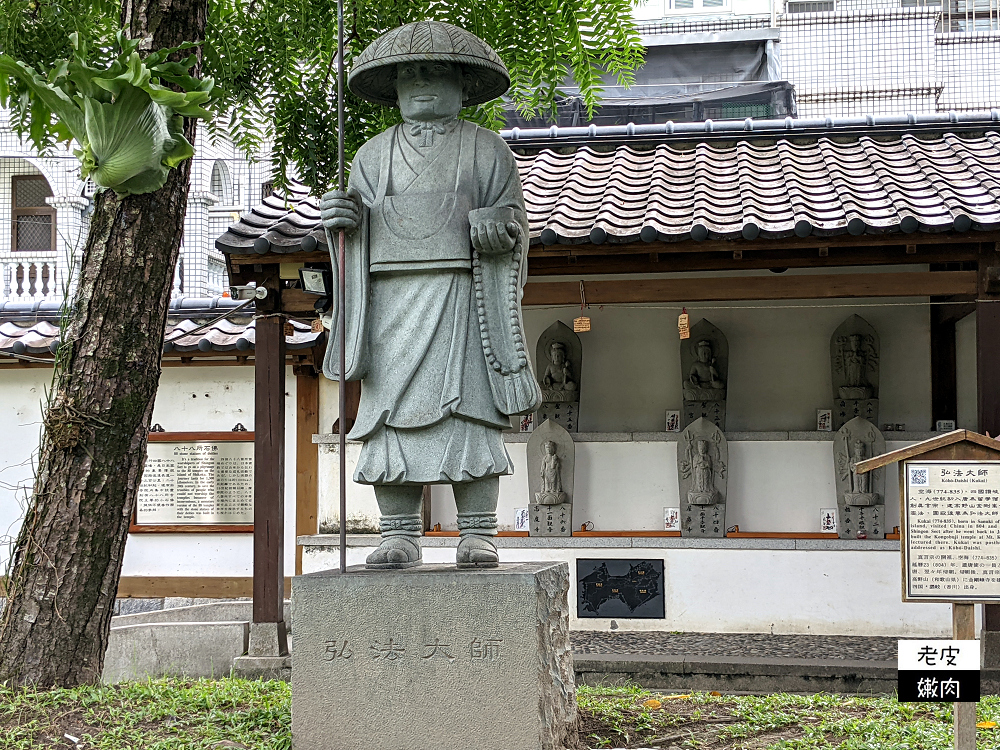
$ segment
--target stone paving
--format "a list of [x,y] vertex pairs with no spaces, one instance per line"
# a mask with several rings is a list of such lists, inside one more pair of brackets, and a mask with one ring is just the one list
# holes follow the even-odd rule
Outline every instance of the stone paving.
[[897,638],[890,637],[746,634],[732,633],[602,632],[573,631],[571,637],[574,654],[634,654],[719,657],[740,657],[845,660],[897,661]]

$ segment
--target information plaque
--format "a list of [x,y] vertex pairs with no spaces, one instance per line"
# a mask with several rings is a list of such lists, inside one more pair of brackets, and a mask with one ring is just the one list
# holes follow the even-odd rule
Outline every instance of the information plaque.
[[159,435],[147,445],[147,460],[138,493],[133,531],[150,531],[165,527],[245,527],[253,524],[253,505],[254,445],[251,438],[215,440],[164,440],[164,436]]
[[904,466],[905,486],[902,512],[905,532],[903,549],[904,601],[971,602],[1000,601],[1000,461],[917,461],[907,461]]

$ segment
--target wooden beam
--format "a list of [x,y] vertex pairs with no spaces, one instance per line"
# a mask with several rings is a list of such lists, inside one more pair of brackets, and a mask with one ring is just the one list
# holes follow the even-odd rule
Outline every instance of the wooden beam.
[[275,265],[273,272],[263,279],[268,289],[268,297],[258,302],[256,328],[255,367],[254,527],[254,585],[253,622],[283,622],[284,579],[284,481],[285,449],[285,352],[284,319],[274,314],[280,307],[281,292]]
[[[976,291],[976,271],[949,271],[932,273],[878,273],[874,274],[717,277],[597,281],[585,283],[588,304],[612,304],[635,303],[764,300],[856,298],[869,297],[917,297],[937,295],[974,295]],[[554,305],[575,305],[580,303],[580,283],[576,281],[564,282],[533,282],[525,285],[522,305],[527,306]]]
[[242,266],[264,265],[287,263],[331,263],[330,254],[325,250],[318,250],[311,252],[294,252],[285,254],[273,253],[258,254],[254,253],[248,254],[233,254],[227,256],[231,264],[240,266],[242,271]]
[[877,265],[906,265],[918,263],[957,263],[977,260],[977,250],[975,244],[964,246],[930,246],[922,248],[920,256],[908,256],[897,247],[865,247],[841,249],[831,254],[819,255],[801,250],[773,250],[745,252],[742,261],[734,261],[731,253],[694,253],[657,255],[658,260],[654,262],[646,256],[630,255],[606,255],[577,257],[565,254],[539,256],[529,254],[529,277],[563,275],[664,273],[672,272],[821,267],[843,267]]
[[[196,577],[174,576],[145,577],[139,576],[124,576],[120,579],[117,594],[117,598],[159,598],[172,597],[195,598],[240,598],[253,596],[253,577]],[[290,591],[291,578],[285,578],[284,586]]]
[[[318,446],[312,442],[312,436],[320,432],[319,423],[319,377],[315,374],[301,374],[296,377],[297,408],[296,413],[296,536],[318,534]],[[302,548],[296,545],[295,574],[302,575]]]
[[282,293],[282,310],[288,312],[293,312],[306,317],[316,317],[314,306],[318,298],[318,295],[307,293],[299,289],[285,289]]
[[647,255],[651,252],[666,254],[678,253],[723,252],[731,254],[736,250],[743,250],[749,253],[768,250],[807,248],[814,255],[820,247],[827,247],[831,255],[843,248],[880,246],[897,248],[900,255],[905,255],[907,245],[919,246],[921,254],[925,245],[971,244],[992,243],[1000,239],[1000,232],[969,232],[964,234],[956,233],[926,233],[919,235],[884,234],[844,235],[821,237],[742,240],[707,240],[700,242],[689,240],[673,242],[645,242],[592,244],[588,241],[577,244],[571,243],[559,243],[552,245],[531,245],[528,256],[536,255],[540,257],[562,254],[587,255],[613,255],[628,254]]
[[942,460],[965,460],[969,459],[996,460],[1000,452],[1000,441],[975,432],[963,429],[957,429],[899,449],[856,463],[856,471],[862,474],[890,464],[916,458]]

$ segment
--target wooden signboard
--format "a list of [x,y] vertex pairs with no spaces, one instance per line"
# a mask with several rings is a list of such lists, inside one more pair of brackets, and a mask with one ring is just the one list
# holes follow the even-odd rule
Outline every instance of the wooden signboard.
[[902,463],[901,547],[903,570],[903,601],[954,602],[1000,602],[1000,461],[933,461],[914,459]]
[[[975,640],[974,602],[1000,602],[1000,480],[1000,441],[966,430],[955,431],[860,462],[855,467],[860,474],[894,463],[899,464],[903,601],[944,602],[952,604],[953,634],[955,641]],[[973,690],[973,695],[954,704],[954,746],[956,750],[976,750],[976,696]]]
[[245,432],[183,432],[150,434],[147,449],[147,459],[130,528],[131,533],[228,532],[253,532],[254,492],[254,433]]

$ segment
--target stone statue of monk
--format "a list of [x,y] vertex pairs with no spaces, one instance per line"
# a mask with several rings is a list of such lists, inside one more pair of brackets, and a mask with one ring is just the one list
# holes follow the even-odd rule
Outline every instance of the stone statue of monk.
[[[461,538],[456,555],[459,567],[496,566],[498,477],[512,471],[501,433],[511,427],[511,416],[533,411],[542,400],[524,344],[520,300],[526,273],[528,226],[515,158],[499,135],[457,118],[461,108],[495,99],[509,87],[509,76],[502,62],[484,42],[460,28],[437,22],[418,22],[392,30],[375,41],[355,60],[347,84],[358,97],[400,108],[403,122],[372,138],[359,149],[351,167],[349,190],[325,193],[320,207],[324,227],[346,231],[346,378],[363,381],[358,417],[348,438],[364,442],[353,480],[374,486],[381,516],[382,544],[366,559],[369,568],[403,568],[421,564],[421,505],[424,485],[452,484]],[[338,376],[338,347],[336,341],[328,348],[323,372],[332,379]]]

